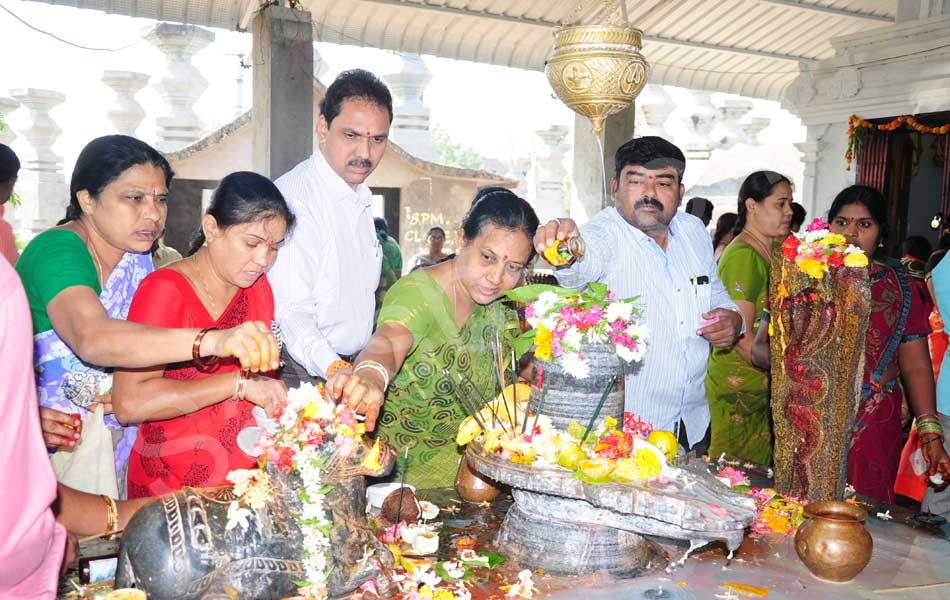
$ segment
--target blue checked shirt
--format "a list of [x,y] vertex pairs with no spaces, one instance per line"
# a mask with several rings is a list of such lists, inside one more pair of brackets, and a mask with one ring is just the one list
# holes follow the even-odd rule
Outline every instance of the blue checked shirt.
[[650,331],[646,353],[641,362],[625,365],[625,411],[635,413],[658,429],[674,432],[680,419],[685,425],[690,446],[702,439],[711,420],[704,387],[710,343],[696,334],[703,313],[714,308],[738,310],[718,277],[710,238],[701,221],[694,216],[677,211],[670,224],[666,251],[641,231],[627,223],[613,206],[602,211],[580,229],[586,246],[586,255],[570,267],[557,270],[556,277],[561,285],[580,290],[593,281],[605,283],[618,299],[640,296],[636,303],[643,311],[643,319]]

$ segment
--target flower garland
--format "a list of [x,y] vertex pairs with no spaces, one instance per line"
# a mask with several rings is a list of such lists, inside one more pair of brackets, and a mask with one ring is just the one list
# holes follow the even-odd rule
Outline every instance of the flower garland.
[[525,318],[532,328],[515,340],[516,351],[521,355],[533,345],[536,359],[548,362],[555,358],[564,371],[575,378],[584,379],[590,375],[590,363],[580,353],[581,343],[612,343],[618,356],[627,363],[640,361],[645,354],[649,332],[646,326],[637,321],[643,312],[634,305],[636,298],[616,300],[603,284],[590,283],[586,291],[580,292],[550,285],[532,285],[514,289],[506,293],[509,298],[526,303]]
[[[305,383],[298,388],[289,390],[287,403],[277,410],[272,419],[278,423],[278,429],[272,434],[263,433],[258,444],[262,464],[269,461],[280,471],[299,476],[302,484],[298,495],[302,508],[300,514],[293,515],[303,535],[303,562],[307,578],[300,586],[301,595],[325,599],[330,547],[329,532],[332,524],[326,517],[324,499],[332,488],[321,481],[322,470],[332,452],[344,457],[350,456],[361,441],[365,429],[352,410],[343,404],[337,405],[325,398],[323,387]],[[230,471],[226,478],[234,484],[234,493],[240,499],[229,506],[226,530],[239,526],[246,531],[252,511],[263,511],[275,492],[266,472],[254,468]],[[366,460],[375,459],[379,451],[375,447]]]
[[848,123],[848,145],[845,158],[849,172],[860,142],[857,138],[856,126],[868,129],[876,129],[882,131],[894,131],[905,124],[921,134],[947,135],[950,131],[950,124],[934,127],[930,127],[920,124],[913,116],[905,115],[900,116],[887,123],[875,124],[855,115],[850,115]]
[[829,225],[820,218],[816,218],[808,225],[803,233],[789,235],[783,243],[781,249],[785,259],[796,264],[801,271],[809,276],[819,280],[832,268],[843,266],[857,268],[868,266],[868,259],[862,249],[848,243],[843,235],[829,232]]

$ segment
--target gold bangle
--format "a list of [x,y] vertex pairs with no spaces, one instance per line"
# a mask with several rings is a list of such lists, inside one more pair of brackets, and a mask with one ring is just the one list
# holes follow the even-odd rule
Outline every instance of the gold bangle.
[[107,507],[106,526],[106,531],[109,535],[106,539],[113,540],[118,529],[118,513],[116,504],[114,499],[106,495],[100,495],[100,498],[105,502]]
[[243,377],[243,372],[240,370],[236,371],[237,376],[234,387],[233,391],[229,399],[234,402],[241,400],[239,396],[241,384]]

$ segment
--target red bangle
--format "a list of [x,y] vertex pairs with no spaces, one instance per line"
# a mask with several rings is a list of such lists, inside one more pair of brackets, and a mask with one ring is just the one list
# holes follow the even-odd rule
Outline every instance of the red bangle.
[[216,329],[213,327],[209,327],[201,330],[195,337],[192,347],[192,359],[197,365],[199,369],[212,366],[217,362],[218,358],[215,356],[205,359],[200,356],[200,347],[204,337],[209,332]]

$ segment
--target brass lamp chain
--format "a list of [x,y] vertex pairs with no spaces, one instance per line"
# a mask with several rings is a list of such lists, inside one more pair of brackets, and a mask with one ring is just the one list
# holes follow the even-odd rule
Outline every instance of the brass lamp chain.
[[[629,22],[628,14],[625,0],[601,0],[603,13],[609,15],[607,23],[618,26],[627,26]],[[582,12],[590,5],[593,0],[580,0],[566,21],[566,25],[577,25]]]

